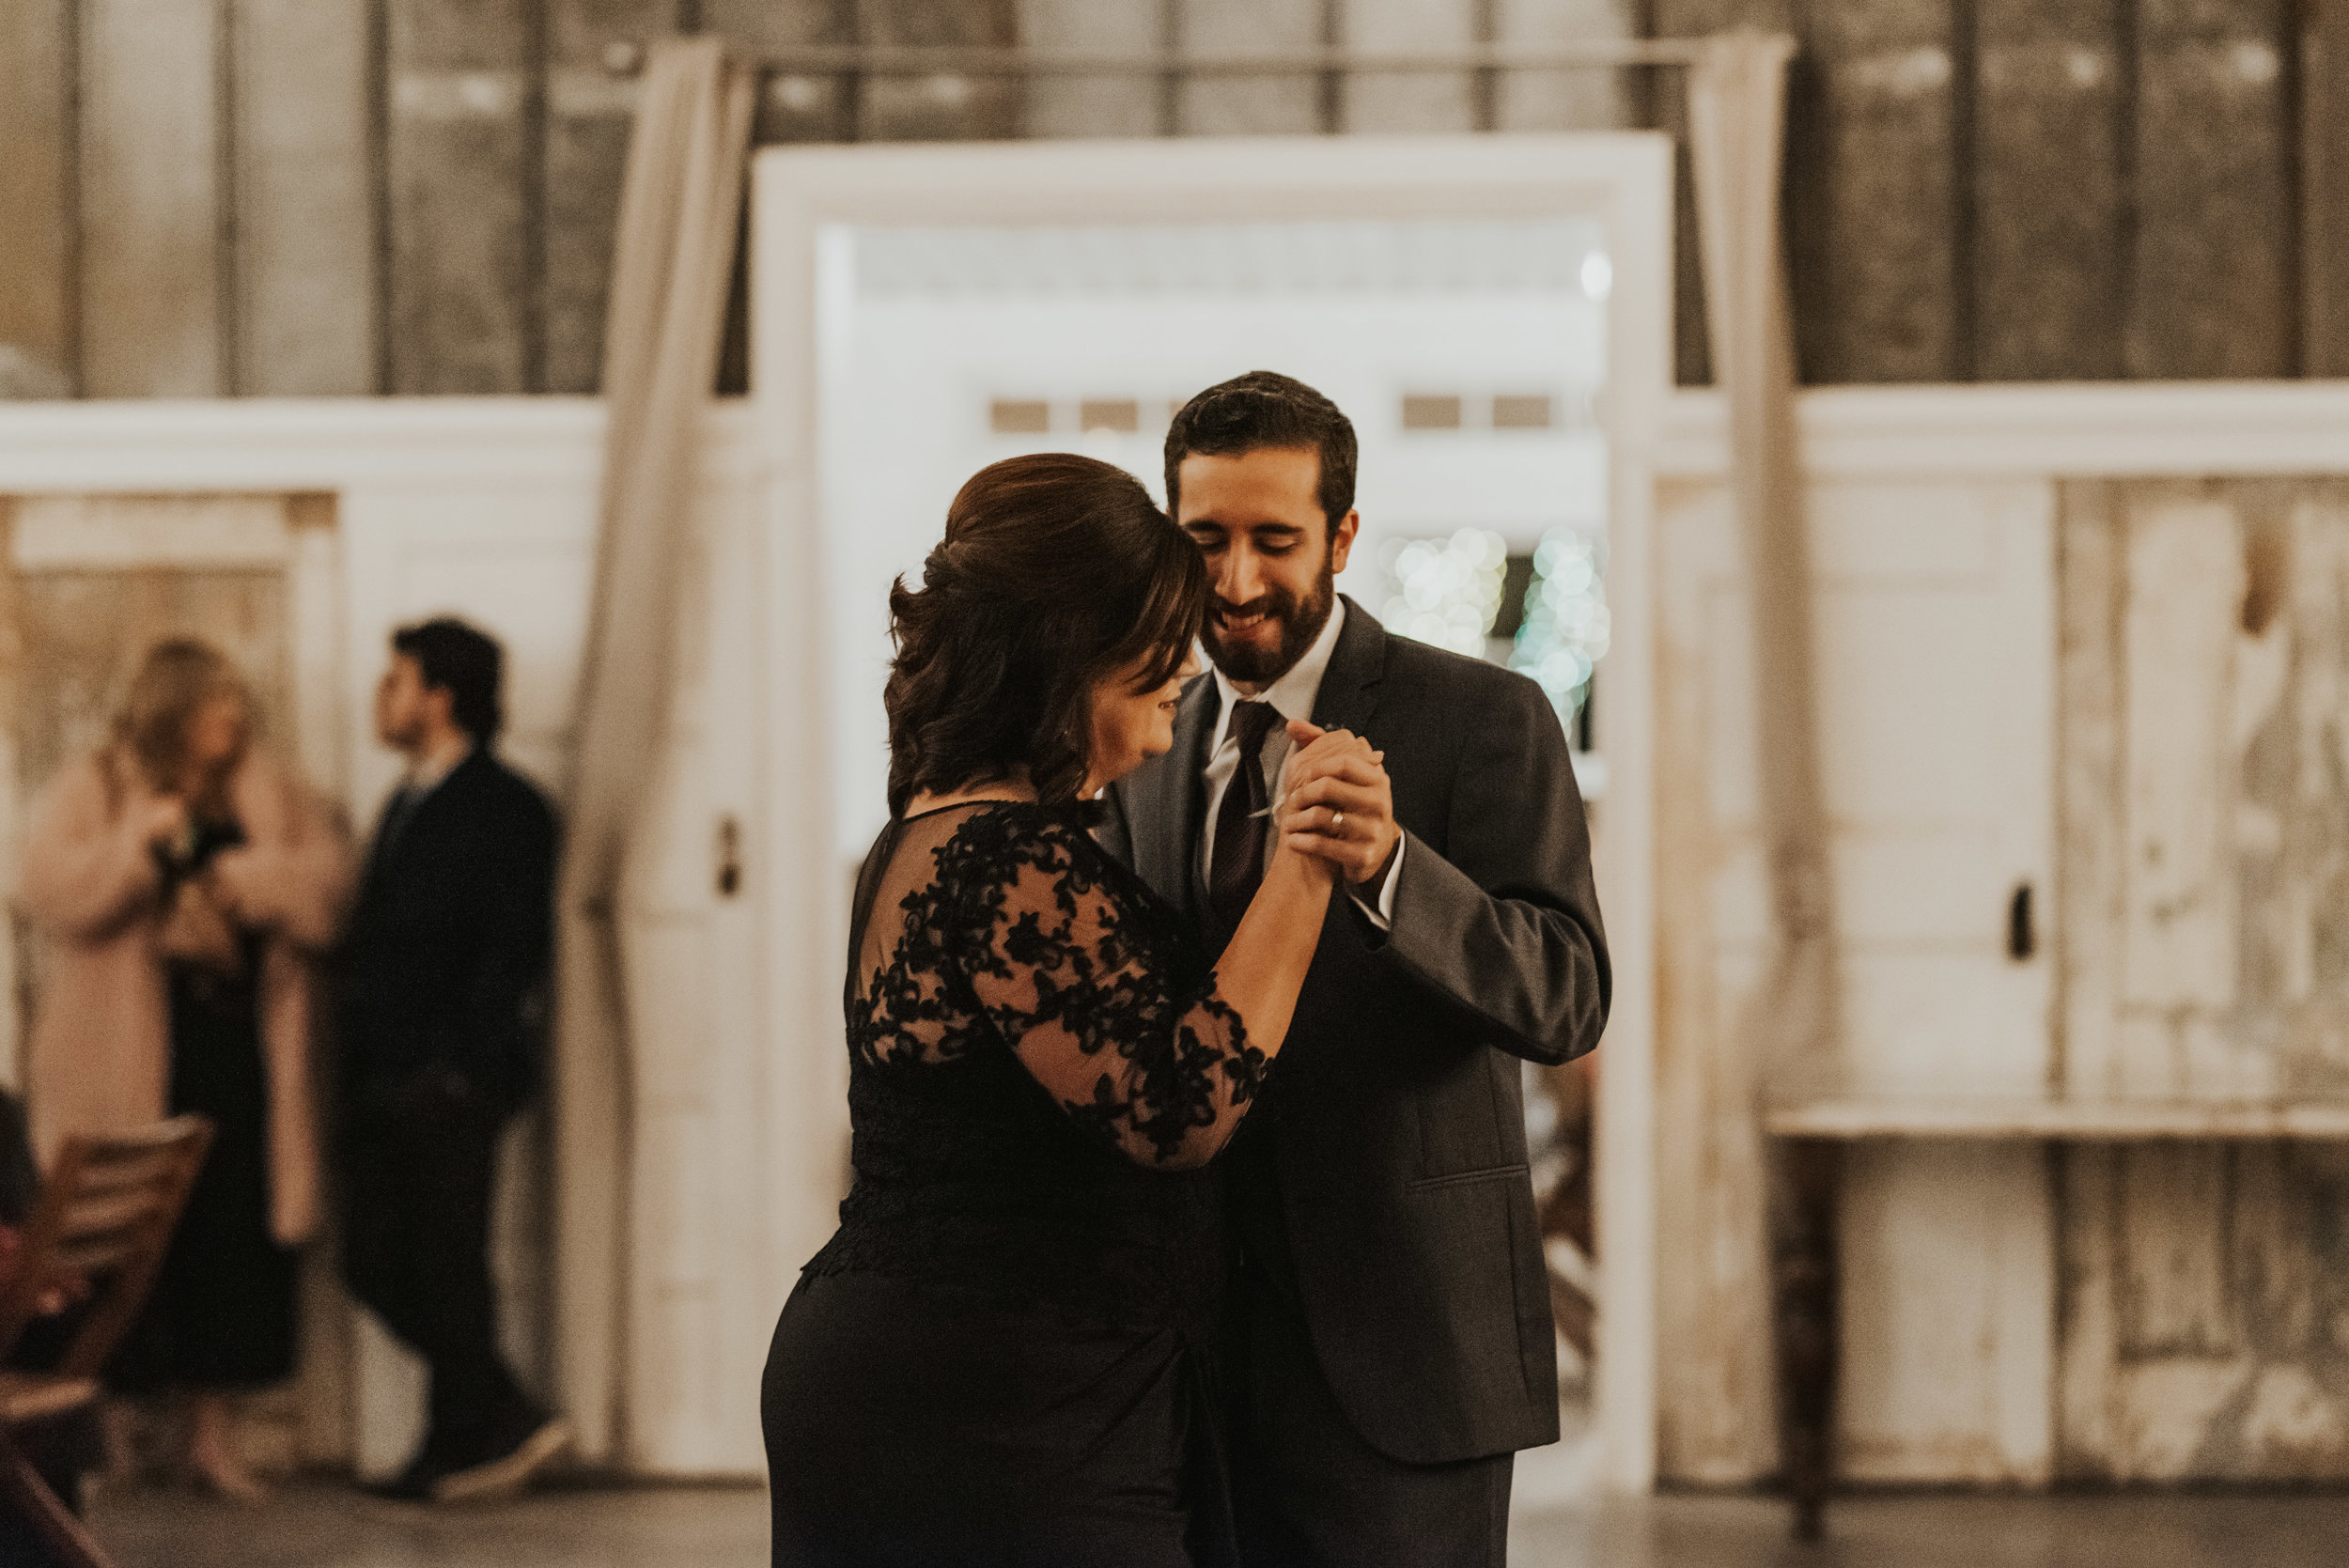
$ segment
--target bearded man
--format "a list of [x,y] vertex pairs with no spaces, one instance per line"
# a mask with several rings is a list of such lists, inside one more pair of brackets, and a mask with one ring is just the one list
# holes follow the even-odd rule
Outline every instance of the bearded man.
[[[1394,636],[1333,586],[1356,538],[1354,430],[1336,405],[1294,379],[1260,370],[1201,392],[1174,418],[1164,446],[1169,511],[1206,555],[1216,598],[1204,640],[1215,668],[1185,690],[1170,752],[1112,787],[1102,839],[1221,945],[1264,874],[1274,802],[1308,808],[1318,851],[1343,868],[1278,1068],[1224,1158],[1226,1209],[1237,1264],[1224,1355],[1237,1521],[1248,1568],[1488,1568],[1504,1563],[1513,1453],[1558,1437],[1555,1336],[1529,1172],[1520,1063],[1560,1063],[1594,1048],[1606,1019],[1610,976],[1590,865],[1587,822],[1560,720],[1536,683],[1501,668]],[[1300,743],[1330,728],[1364,735],[1384,758],[1303,762]]]

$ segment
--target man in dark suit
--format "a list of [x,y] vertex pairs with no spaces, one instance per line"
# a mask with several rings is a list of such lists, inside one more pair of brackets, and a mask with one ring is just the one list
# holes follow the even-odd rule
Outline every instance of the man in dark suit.
[[[1522,675],[1394,636],[1333,588],[1355,537],[1353,428],[1336,406],[1293,379],[1257,371],[1201,393],[1175,418],[1165,442],[1169,509],[1206,554],[1217,595],[1205,639],[1215,668],[1183,694],[1172,751],[1113,787],[1103,840],[1222,943],[1263,873],[1268,806],[1285,799],[1344,872],[1277,1068],[1225,1158],[1227,1209],[1239,1262],[1228,1343],[1236,1502],[1249,1568],[1487,1568],[1503,1562],[1513,1452],[1557,1438],[1555,1337],[1522,1124],[1521,1060],[1557,1063],[1593,1048],[1606,1018],[1610,977],[1590,868],[1588,829],[1560,721],[1539,687]],[[1299,737],[1340,727],[1367,737],[1384,762],[1290,767]]]
[[344,1270],[355,1295],[430,1365],[429,1428],[411,1465],[382,1491],[414,1499],[476,1498],[516,1489],[568,1442],[568,1429],[523,1393],[497,1347],[495,1302],[487,1252],[497,1144],[505,1125],[537,1089],[551,952],[556,820],[540,793],[491,753],[501,722],[499,645],[459,620],[435,619],[397,631],[375,706],[379,738],[408,756],[408,774],[384,808],[338,959],[344,1119],[340,1163],[346,1202]]

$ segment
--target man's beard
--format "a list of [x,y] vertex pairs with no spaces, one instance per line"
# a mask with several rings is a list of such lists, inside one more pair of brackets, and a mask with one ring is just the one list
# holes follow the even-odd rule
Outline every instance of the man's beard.
[[[1204,629],[1203,640],[1215,665],[1230,679],[1257,687],[1268,686],[1288,673],[1325,629],[1334,605],[1334,572],[1327,553],[1309,597],[1301,602],[1285,589],[1273,586],[1247,604],[1226,607],[1219,598]],[[1261,613],[1282,629],[1278,644],[1268,652],[1244,644],[1226,644],[1221,636],[1218,616],[1227,609],[1239,615]]]

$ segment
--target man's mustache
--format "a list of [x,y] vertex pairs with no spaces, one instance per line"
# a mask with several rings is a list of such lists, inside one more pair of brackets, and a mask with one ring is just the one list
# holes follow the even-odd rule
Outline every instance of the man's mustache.
[[1239,618],[1260,615],[1275,618],[1282,618],[1294,613],[1296,607],[1294,599],[1286,594],[1273,590],[1241,605],[1234,605],[1216,598],[1212,602],[1216,619]]

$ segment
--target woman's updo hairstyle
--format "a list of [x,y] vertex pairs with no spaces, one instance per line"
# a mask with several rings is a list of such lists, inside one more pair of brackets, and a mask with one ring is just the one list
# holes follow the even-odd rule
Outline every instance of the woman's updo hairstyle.
[[1180,668],[1207,612],[1211,590],[1203,557],[1131,474],[1107,463],[1068,453],[1012,458],[983,469],[963,486],[949,508],[943,538],[925,562],[918,591],[898,578],[890,596],[894,657],[885,692],[891,751],[889,805],[899,815],[918,792],[946,793],[1025,774],[1042,802],[1060,805],[1075,800],[1087,776],[1091,733],[1090,693],[1097,682],[1143,660],[1138,692],[1162,685]]

